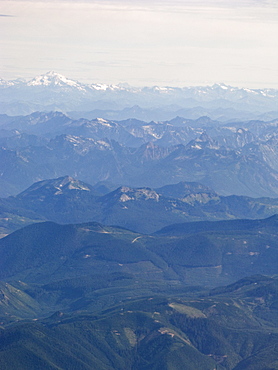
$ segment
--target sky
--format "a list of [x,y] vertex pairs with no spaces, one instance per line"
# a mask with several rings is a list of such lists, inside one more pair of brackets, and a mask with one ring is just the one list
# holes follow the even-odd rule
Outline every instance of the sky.
[[224,83],[234,86],[257,88],[278,88],[278,0],[171,0],[141,0],[85,1],[51,0],[46,1],[0,0],[0,77],[6,80],[20,78],[29,79],[52,70],[80,82],[117,84],[126,82],[134,86],[178,86],[209,85],[215,83]]

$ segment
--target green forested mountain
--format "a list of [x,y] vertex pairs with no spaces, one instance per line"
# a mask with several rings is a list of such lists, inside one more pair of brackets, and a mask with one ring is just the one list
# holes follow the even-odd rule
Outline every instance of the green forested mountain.
[[107,227],[97,223],[90,223],[74,225],[60,225],[50,222],[34,224],[17,231],[0,240],[0,278],[5,279],[19,278],[27,282],[44,282],[102,272],[105,265],[105,270],[111,272],[126,272],[158,280],[177,280],[187,284],[214,285],[231,281],[244,276],[258,273],[265,274],[277,274],[277,260],[278,255],[277,242],[278,224],[276,215],[264,220],[242,220],[188,223],[169,226],[152,235],[144,235],[117,227]]
[[79,224],[60,225],[53,222],[43,222],[32,224],[14,232],[0,240],[0,369],[101,369],[105,370],[120,369],[149,370],[218,369],[245,370],[277,369],[278,269],[278,253],[277,242],[278,226],[277,215],[266,219],[255,220],[209,221],[185,223],[168,226],[154,234],[146,235],[118,227],[105,226],[95,222]]
[[206,292],[180,291],[178,296],[159,297],[152,294],[145,298],[127,299],[105,310],[91,312],[83,307],[73,312],[59,311],[48,318],[19,324],[3,328],[0,332],[0,361],[1,369],[101,369],[105,370],[120,369],[178,369],[243,369],[256,370],[277,368],[277,278],[269,278],[261,276],[254,276],[249,279],[244,279],[228,287]]

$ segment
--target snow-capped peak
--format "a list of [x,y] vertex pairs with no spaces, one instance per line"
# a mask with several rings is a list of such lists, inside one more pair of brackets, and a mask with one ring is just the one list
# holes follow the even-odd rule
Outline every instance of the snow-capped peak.
[[75,88],[84,90],[84,89],[80,83],[76,81],[69,79],[66,77],[60,74],[53,71],[50,71],[43,75],[40,75],[36,77],[27,83],[28,86],[54,86],[71,87],[75,87]]

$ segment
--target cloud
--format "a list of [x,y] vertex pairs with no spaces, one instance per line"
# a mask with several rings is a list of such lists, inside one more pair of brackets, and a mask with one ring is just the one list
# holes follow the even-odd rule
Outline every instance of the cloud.
[[12,0],[9,2],[25,3],[58,4],[68,3],[75,4],[78,6],[82,6],[82,4],[102,5],[104,6],[108,5],[113,6],[120,6],[122,5],[130,8],[135,7],[139,7],[148,8],[154,6],[165,6],[194,7],[225,7],[232,8],[253,6],[260,7],[278,7],[277,1],[275,0],[209,0],[142,0],[78,0],[80,1],[72,0]]
[[[14,20],[2,18],[1,25],[5,23],[5,32],[1,36],[0,49],[7,59],[5,63],[13,67],[2,66],[2,73],[13,78],[14,72],[31,77],[28,70],[41,73],[45,70],[56,70],[64,73],[69,72],[83,80],[90,78],[110,82],[126,81],[135,84],[139,81],[168,84],[172,81],[179,81],[179,85],[184,85],[184,80],[199,84],[209,78],[211,82],[220,81],[228,82],[247,81],[245,85],[254,85],[253,81],[267,85],[272,81],[277,69],[277,56],[276,39],[278,24],[277,0],[170,0],[114,0],[2,0],[2,17],[14,14]],[[231,65],[241,67],[232,69]]]

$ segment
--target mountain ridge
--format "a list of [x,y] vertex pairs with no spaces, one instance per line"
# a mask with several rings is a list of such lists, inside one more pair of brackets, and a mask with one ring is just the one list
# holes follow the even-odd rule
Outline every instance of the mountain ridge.
[[168,280],[178,280],[184,284],[214,286],[233,282],[248,275],[260,274],[277,275],[277,263],[278,253],[276,241],[278,233],[278,215],[266,219],[256,220],[243,220],[185,223],[181,225],[173,225],[151,235],[145,235],[114,226],[105,226],[96,222],[62,225],[52,222],[46,222],[30,225],[16,231],[0,240],[0,278],[9,281],[16,279],[22,280],[28,283],[40,283],[52,282],[64,279],[81,277],[93,273],[101,273],[103,269],[115,273],[122,272],[132,274],[141,278],[148,278],[159,281]]
[[[55,72],[51,71],[25,82],[21,80],[11,81],[0,80],[0,88],[2,97],[0,107],[0,112],[7,113],[16,111],[20,114],[37,110],[54,110],[55,107],[64,112],[70,111],[89,111],[93,109],[114,109],[119,110],[136,106],[144,108],[153,108],[169,106],[176,106],[176,112],[180,109],[202,106],[207,109],[225,108],[248,112],[254,116],[254,111],[260,114],[277,110],[278,90],[272,89],[253,89],[232,87],[224,84],[215,84],[211,86],[171,87],[133,87],[123,84],[113,85],[97,83],[86,84],[73,80]],[[172,117],[173,119],[173,109],[170,109]],[[134,113],[130,112],[129,119]]]
[[[51,85],[58,86],[69,86],[79,88],[82,86],[89,86],[89,87],[101,90],[108,89],[115,89],[139,91],[154,91],[158,93],[167,94],[169,91],[178,90],[194,89],[195,95],[200,95],[203,97],[204,93],[202,89],[220,92],[224,95],[228,93],[238,94],[238,92],[246,92],[257,95],[261,94],[265,96],[273,97],[278,94],[278,89],[268,88],[260,89],[258,88],[254,89],[242,87],[236,87],[224,84],[225,83],[215,83],[211,85],[182,87],[168,86],[159,86],[155,85],[150,87],[133,87],[127,84],[121,83],[117,85],[113,85],[88,83],[81,83],[78,81],[68,78],[61,74],[54,71],[49,71],[44,74],[39,75],[29,80],[20,79],[16,80],[8,80],[0,79],[0,86],[10,86],[23,84],[27,83],[27,86],[47,86]],[[239,98],[243,98],[241,94]]]
[[93,186],[68,176],[64,176],[59,178],[40,181],[35,183],[16,196],[0,199],[1,211],[0,229],[4,235],[28,223],[48,220],[64,224],[71,223],[95,221],[110,225],[116,225],[144,233],[152,233],[167,225],[185,222],[203,221],[229,220],[242,218],[257,219],[278,213],[278,199],[268,198],[253,198],[241,196],[220,196],[213,190],[199,183],[185,182],[169,185],[159,188],[121,186],[103,183]]

